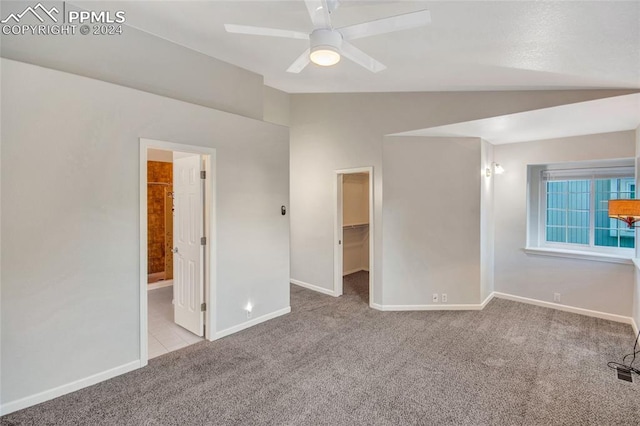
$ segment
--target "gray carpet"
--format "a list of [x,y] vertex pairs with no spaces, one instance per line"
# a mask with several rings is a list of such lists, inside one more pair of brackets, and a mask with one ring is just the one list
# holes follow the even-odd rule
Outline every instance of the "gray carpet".
[[632,384],[618,380],[605,364],[630,351],[633,341],[631,326],[498,299],[493,300],[483,311],[399,312],[378,312],[367,307],[367,273],[359,273],[345,278],[345,295],[336,299],[292,285],[292,313],[215,342],[202,342],[152,360],[148,367],[2,418],[2,425],[58,424],[79,425],[183,425],[200,424],[223,425],[403,425],[407,424],[498,425],[640,425],[640,379]]

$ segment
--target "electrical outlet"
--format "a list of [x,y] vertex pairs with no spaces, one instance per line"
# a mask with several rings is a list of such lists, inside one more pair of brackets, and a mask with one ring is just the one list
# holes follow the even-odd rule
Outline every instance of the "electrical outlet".
[[252,315],[252,312],[249,310],[246,311],[247,315],[247,319],[250,319]]
[[561,294],[559,293],[554,293],[554,299],[553,297],[554,302],[561,302]]
[[433,300],[432,298],[433,303],[438,303],[439,299],[439,297],[437,293],[434,293],[433,296]]
[[441,299],[442,303],[447,303],[448,298],[446,293],[444,293],[441,295]]

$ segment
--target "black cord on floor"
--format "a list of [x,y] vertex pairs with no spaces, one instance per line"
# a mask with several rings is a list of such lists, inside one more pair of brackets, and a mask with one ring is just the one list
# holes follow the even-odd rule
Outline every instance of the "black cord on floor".
[[[611,369],[619,370],[630,373],[634,373],[640,376],[640,369],[632,366],[636,360],[636,356],[640,355],[640,351],[638,347],[640,339],[640,331],[639,331],[634,343],[633,352],[624,356],[621,363],[615,362],[608,362],[607,364]],[[627,357],[632,357],[630,364],[625,364]]]

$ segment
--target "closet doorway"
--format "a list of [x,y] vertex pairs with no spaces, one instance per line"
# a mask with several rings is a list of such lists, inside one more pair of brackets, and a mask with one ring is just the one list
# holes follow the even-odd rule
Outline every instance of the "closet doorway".
[[374,238],[373,205],[373,167],[364,167],[360,168],[336,170],[336,191],[334,262],[334,296],[340,296],[345,293],[354,294],[360,297],[363,301],[371,306],[373,302],[373,242]]

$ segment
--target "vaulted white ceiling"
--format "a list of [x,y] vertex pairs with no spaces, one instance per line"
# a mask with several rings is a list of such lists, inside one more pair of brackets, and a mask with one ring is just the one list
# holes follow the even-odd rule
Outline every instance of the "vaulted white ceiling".
[[[263,75],[266,84],[291,93],[310,92],[366,92],[535,89],[606,88],[640,88],[640,2],[518,1],[345,1],[332,15],[334,26],[339,27],[423,9],[431,10],[432,24],[428,27],[356,40],[352,43],[386,65],[387,70],[374,74],[344,59],[336,66],[329,68],[309,66],[299,74],[291,74],[284,71],[308,46],[306,41],[225,33],[224,23],[260,26],[309,32],[313,29],[303,1],[237,1],[181,1],[97,2],[106,8],[126,10],[128,24],[217,58]],[[96,2],[91,2],[88,7],[96,9]]]

